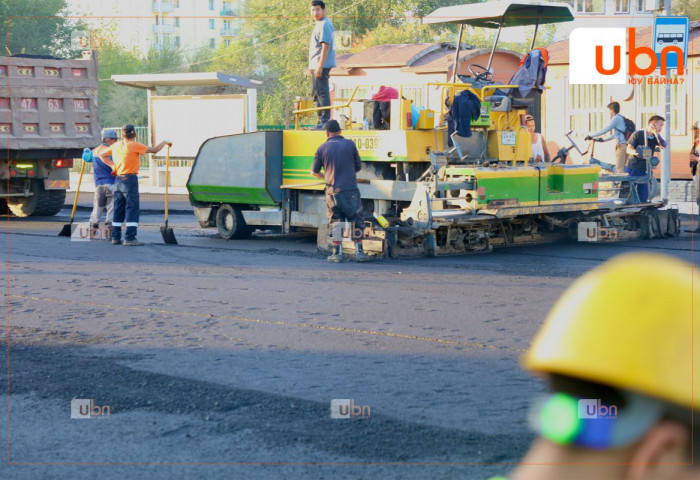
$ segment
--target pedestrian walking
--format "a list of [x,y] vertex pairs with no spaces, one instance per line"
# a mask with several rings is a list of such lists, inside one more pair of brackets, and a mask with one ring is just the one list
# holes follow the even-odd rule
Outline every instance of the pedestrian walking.
[[102,153],[117,141],[118,137],[114,130],[106,130],[103,136],[102,144],[97,147],[88,154],[83,156],[83,159],[89,163],[92,163],[95,188],[93,203],[93,209],[90,218],[90,234],[91,238],[98,237],[100,218],[105,214],[104,232],[105,232],[104,238],[111,237],[111,232],[113,217],[113,186],[115,181],[112,168],[101,159]]
[[[585,137],[585,141],[593,140],[601,142],[606,142],[614,139],[616,142],[615,150],[616,154],[616,173],[624,173],[627,161],[627,140],[625,136],[626,128],[625,118],[620,113],[620,106],[618,102],[614,101],[607,105],[611,121],[606,127],[599,131],[592,133]],[[597,138],[609,132],[609,136],[602,138]]]
[[[363,250],[361,242],[364,230],[361,201],[356,175],[361,169],[361,160],[355,142],[342,137],[340,126],[336,120],[329,120],[326,124],[327,141],[320,146],[316,151],[310,174],[317,178],[325,180],[326,185],[325,189],[328,221],[334,245],[332,253],[327,259],[331,262],[338,263],[342,261],[342,236],[340,232],[340,222],[349,222],[352,230],[350,234],[355,242],[356,254],[356,261],[361,262],[370,260]],[[323,167],[324,174],[319,173]]]
[[[330,69],[336,66],[336,58],[334,40],[334,28],[331,22],[326,16],[324,2],[320,0],[314,0],[310,3],[311,14],[316,23],[310,40],[309,53],[309,62],[308,66],[312,76],[312,94],[316,107],[330,107],[329,73]],[[318,110],[318,124],[315,129],[323,130],[330,117],[330,109]]]
[[[667,143],[660,135],[666,119],[658,115],[652,115],[648,121],[646,129],[637,131],[629,138],[627,146],[627,152],[630,156],[627,163],[626,172],[630,176],[643,176],[647,174],[647,160],[640,155],[640,147],[648,147],[652,156],[656,151],[657,147],[666,147]],[[649,199],[649,184],[647,182],[634,184],[638,194],[641,203],[646,203]],[[649,172],[650,177],[653,176],[653,172]]]
[[[157,153],[162,150],[169,141],[163,141],[155,147],[150,147],[135,141],[136,133],[134,125],[125,125],[122,129],[122,139],[103,151],[101,158],[106,164],[112,166],[115,175],[114,190],[114,216],[112,226],[112,244],[122,244],[126,246],[140,246],[145,244],[136,239],[140,211],[138,183],[138,173],[140,165],[140,155],[148,153]],[[125,238],[122,243],[122,225],[126,226]]]
[[553,307],[522,361],[526,369],[546,379],[550,393],[533,404],[529,421],[539,435],[520,464],[510,476],[512,480],[615,479],[700,479],[700,467],[693,461],[692,446],[700,441],[700,395],[693,393],[692,385],[700,385],[700,309],[693,307],[693,299],[700,298],[700,281],[691,282],[700,272],[684,261],[663,254],[636,253],[619,256],[590,271],[574,282]]

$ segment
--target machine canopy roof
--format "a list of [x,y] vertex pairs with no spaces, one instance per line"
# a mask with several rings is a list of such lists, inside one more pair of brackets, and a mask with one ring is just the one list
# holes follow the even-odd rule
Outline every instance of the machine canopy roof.
[[477,3],[444,7],[438,9],[423,18],[423,24],[462,23],[476,27],[491,28],[522,26],[573,21],[574,17],[572,9],[568,4],[564,3],[535,0],[527,2],[516,2],[496,0],[482,3]]

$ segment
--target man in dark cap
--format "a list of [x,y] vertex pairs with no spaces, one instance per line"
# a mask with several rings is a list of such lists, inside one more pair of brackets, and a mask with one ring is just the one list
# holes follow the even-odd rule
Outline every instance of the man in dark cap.
[[[362,214],[361,198],[355,173],[361,170],[361,160],[355,143],[341,136],[341,130],[337,120],[329,120],[326,124],[327,141],[317,148],[311,170],[311,175],[317,178],[326,180],[326,202],[330,229],[334,244],[332,254],[328,258],[329,262],[338,263],[342,261],[342,238],[340,222],[349,222],[352,229],[352,237],[355,242],[356,252],[356,261],[363,262],[370,260],[363,250],[361,242],[364,230],[364,222]],[[324,174],[319,173],[323,167]]]
[[[148,153],[159,153],[170,141],[164,141],[154,147],[150,147],[135,141],[136,133],[134,125],[125,125],[122,129],[122,139],[100,153],[101,158],[107,165],[112,166],[115,175],[114,192],[114,216],[112,226],[112,244],[122,244],[126,246],[140,246],[145,244],[136,239],[140,208],[139,204],[138,173],[140,165],[140,155]],[[124,241],[122,243],[122,226],[125,222],[126,232]]]

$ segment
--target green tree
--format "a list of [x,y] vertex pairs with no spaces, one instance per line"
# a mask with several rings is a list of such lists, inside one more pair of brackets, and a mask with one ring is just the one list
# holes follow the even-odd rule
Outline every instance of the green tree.
[[0,44],[3,54],[10,52],[14,54],[24,53],[29,54],[54,55],[69,58],[77,57],[78,53],[71,45],[71,33],[82,28],[80,23],[66,17],[67,7],[65,0],[0,0],[0,17],[3,33],[0,37]]
[[674,0],[672,10],[675,15],[685,15],[689,17],[691,21],[695,21],[700,20],[700,0]]

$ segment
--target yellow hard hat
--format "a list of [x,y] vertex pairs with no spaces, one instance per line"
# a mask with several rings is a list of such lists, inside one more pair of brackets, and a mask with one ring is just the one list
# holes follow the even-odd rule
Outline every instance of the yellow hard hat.
[[[686,262],[661,254],[622,254],[582,276],[565,292],[552,309],[522,361],[527,370],[555,373],[645,394],[684,406],[700,409],[700,272]],[[697,391],[693,397],[693,383]]]

